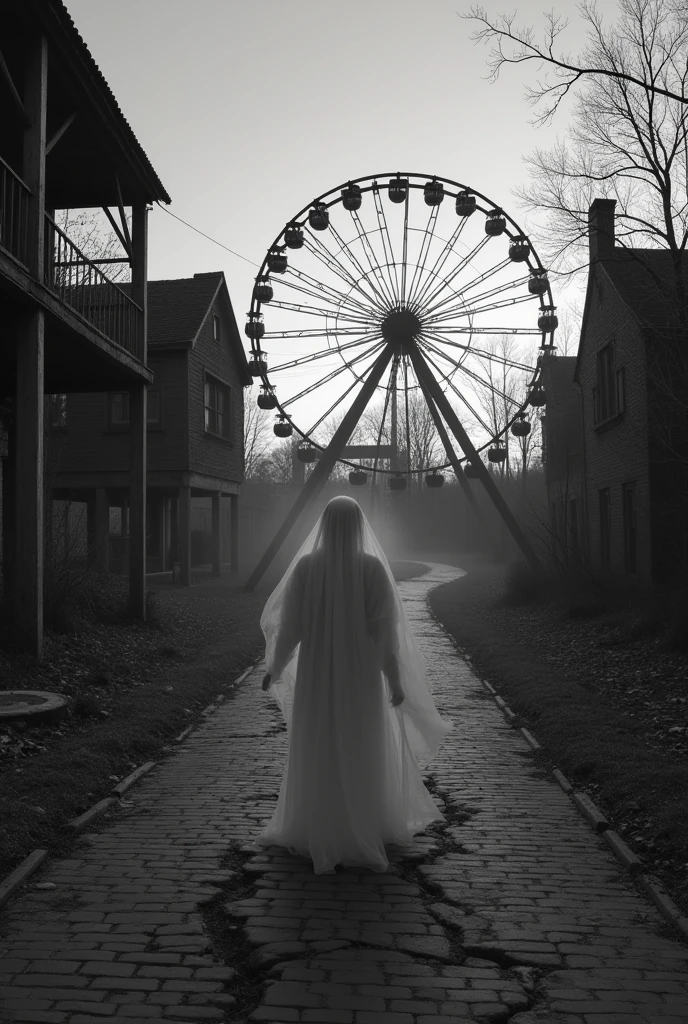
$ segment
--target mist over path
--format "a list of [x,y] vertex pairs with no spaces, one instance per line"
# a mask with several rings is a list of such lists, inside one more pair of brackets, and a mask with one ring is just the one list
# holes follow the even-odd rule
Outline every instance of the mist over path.
[[[525,741],[508,723],[427,606],[428,591],[463,575],[460,569],[432,563],[424,575],[404,580],[399,587],[427,666],[440,712],[456,724],[425,777],[447,820],[407,848],[393,851],[387,874],[349,869],[315,877],[309,862],[277,848],[254,854],[250,842],[273,809],[286,755],[286,736],[278,709],[260,689],[260,665],[127,798],[126,806],[88,835],[70,859],[50,861],[23,894],[0,912],[0,1020],[90,1024],[94,1021],[309,1021],[315,1024],[465,1024],[469,1021],[565,1024],[687,1024],[688,948],[669,936],[659,912],[636,891],[627,874],[552,779],[539,770]],[[37,890],[34,883],[54,882],[55,889]]]

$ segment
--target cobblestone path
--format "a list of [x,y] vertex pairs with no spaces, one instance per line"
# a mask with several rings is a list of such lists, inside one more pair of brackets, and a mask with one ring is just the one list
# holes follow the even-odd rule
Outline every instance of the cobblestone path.
[[[463,1024],[473,1021],[520,1024],[688,1024],[688,952],[553,780],[538,770],[525,740],[511,728],[426,607],[428,589],[459,576],[458,570],[433,565],[427,575],[400,586],[428,663],[438,704],[456,724],[428,776],[428,784],[448,820],[409,848],[395,851],[387,874],[348,870],[315,877],[308,862],[276,849],[253,854],[249,841],[272,810],[286,752],[286,738],[278,711],[260,690],[258,669],[129,795],[124,807],[85,837],[72,859],[50,862],[0,914],[0,1021],[90,1024],[97,1022],[311,1022],[315,1024]],[[48,881],[55,889],[34,888]]]

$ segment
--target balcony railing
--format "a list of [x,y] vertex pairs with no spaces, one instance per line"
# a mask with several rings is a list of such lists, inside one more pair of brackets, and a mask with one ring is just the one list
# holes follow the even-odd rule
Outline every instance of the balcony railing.
[[23,264],[27,264],[27,249],[29,206],[31,191],[14,171],[0,158],[0,246],[8,251]]
[[124,290],[110,280],[95,264],[90,261],[57,225],[50,216],[46,214],[46,252],[45,285],[65,303],[77,312],[109,339],[115,342],[138,359],[143,360],[143,310],[128,296]]

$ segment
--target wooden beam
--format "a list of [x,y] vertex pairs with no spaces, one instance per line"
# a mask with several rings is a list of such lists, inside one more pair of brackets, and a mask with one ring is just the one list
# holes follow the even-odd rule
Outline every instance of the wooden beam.
[[[118,238],[128,257],[127,262],[131,263],[132,258],[131,245],[124,236],[119,226],[112,215],[108,207],[104,207],[102,208]],[[116,262],[125,262],[122,260],[91,260],[95,263]]]
[[314,501],[323,488],[336,462],[376,389],[392,357],[393,345],[387,344],[370,369],[367,377],[357,397],[345,415],[327,447],[314,467],[309,478],[246,584],[244,589],[253,590],[271,563],[288,535],[308,505]]
[[3,78],[7,85],[16,109],[23,121],[25,127],[29,126],[31,121],[21,96],[15,85],[8,67],[1,51],[0,52],[0,77]]
[[508,506],[454,411],[421,353],[415,344],[409,346],[409,355],[418,381],[425,386],[465,454],[471,461],[497,510],[519,548],[533,570],[539,575],[543,573],[543,568],[534,550]]
[[[118,175],[115,175],[115,179],[118,199],[118,208],[120,216],[122,232],[126,241],[124,244],[125,250],[133,254],[133,248],[123,202]],[[132,230],[135,230],[132,224]],[[145,211],[145,203],[143,207]],[[132,214],[133,216],[133,207]]]
[[146,617],[146,474],[147,452],[147,389],[145,385],[140,385],[129,390],[130,422],[129,536],[129,607],[132,615],[144,621]]
[[24,132],[22,178],[31,191],[28,205],[27,250],[26,262],[34,279],[42,283],[45,275],[45,253],[44,248],[45,226],[45,174],[48,50],[46,37],[39,37],[32,42],[29,52],[26,69],[25,108],[30,122]]
[[49,155],[52,150],[62,137],[74,121],[77,116],[77,111],[75,111],[69,115],[59,128],[55,131],[46,145],[46,156]]
[[44,454],[43,446],[44,400],[44,312],[38,308],[20,319],[17,332],[16,419],[16,513],[15,546],[13,570],[15,627],[20,646],[37,658],[41,658],[43,643],[43,582],[44,560],[43,474]]

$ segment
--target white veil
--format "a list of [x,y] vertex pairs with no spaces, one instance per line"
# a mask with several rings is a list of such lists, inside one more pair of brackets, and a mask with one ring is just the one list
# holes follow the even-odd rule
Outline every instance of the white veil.
[[[415,641],[387,559],[357,501],[342,495],[331,500],[266,603],[260,622],[266,641],[266,667],[272,676],[270,692],[279,705],[289,730],[301,647],[307,648],[312,670],[322,672],[323,664],[346,665],[350,651],[366,633],[373,645],[373,655],[381,669],[391,655],[396,655],[404,701],[396,708],[389,707],[418,762],[426,763],[436,755],[442,737],[454,726],[439,715],[426,680],[425,666]],[[312,653],[318,647],[318,658]]]

